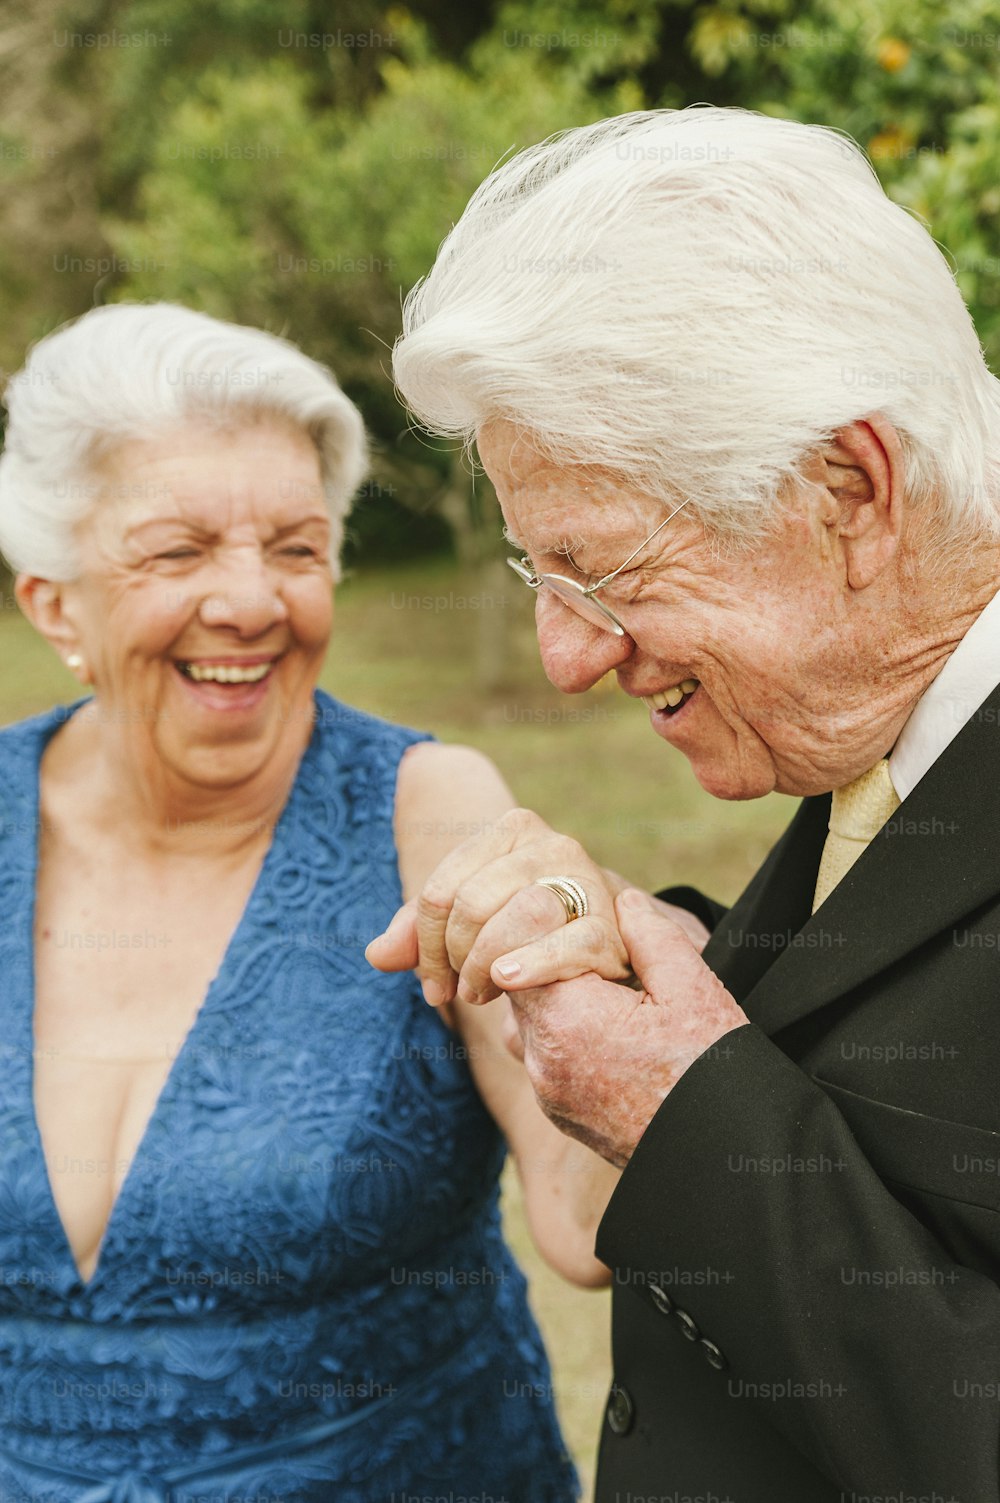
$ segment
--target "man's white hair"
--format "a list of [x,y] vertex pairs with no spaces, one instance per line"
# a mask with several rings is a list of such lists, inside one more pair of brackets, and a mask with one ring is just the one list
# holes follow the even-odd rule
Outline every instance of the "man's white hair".
[[360,414],[338,385],[331,372],[284,339],[254,328],[231,324],[178,305],[120,303],[97,308],[41,339],[31,350],[22,371],[9,381],[4,395],[9,415],[4,451],[0,459],[0,548],[15,570],[54,580],[71,580],[79,573],[75,530],[99,501],[102,489],[97,468],[102,457],[121,440],[150,438],[187,420],[229,428],[267,414],[287,418],[310,437],[317,449],[332,529],[331,560],[336,568],[346,514],[366,469],[366,443]]
[[408,296],[393,365],[399,390],[417,418],[435,432],[467,439],[487,420],[501,416],[519,425],[551,460],[607,467],[668,502],[688,498],[708,529],[733,541],[759,539],[780,516],[779,498],[808,453],[845,423],[881,410],[902,435],[909,499],[931,507],[937,535],[1000,535],[1000,385],[985,364],[979,340],[947,261],[922,223],[886,196],[862,151],[840,132],[736,109],[697,106],[687,109],[637,112],[562,133],[507,160],[482,184],[442,246],[432,271]]

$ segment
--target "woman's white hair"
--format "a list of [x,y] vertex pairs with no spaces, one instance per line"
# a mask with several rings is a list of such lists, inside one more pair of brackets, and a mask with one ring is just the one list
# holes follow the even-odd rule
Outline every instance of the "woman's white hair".
[[780,519],[780,499],[807,454],[843,425],[878,410],[902,435],[909,498],[924,503],[940,537],[1000,534],[1000,394],[947,261],[922,223],[886,196],[862,151],[840,132],[736,109],[696,106],[685,110],[637,112],[562,133],[507,160],[480,186],[441,249],[431,273],[408,295],[393,364],[398,387],[415,416],[436,433],[470,439],[481,424],[499,416],[515,423],[555,462],[604,466],[668,502],[688,497],[707,528],[736,542],[761,538]]
[[121,303],[96,308],[40,340],[31,350],[23,370],[9,381],[4,395],[9,415],[4,451],[0,459],[0,548],[15,570],[54,580],[72,580],[78,571],[75,529],[100,499],[99,461],[119,441],[152,437],[184,420],[230,427],[265,416],[285,417],[307,434],[317,448],[332,529],[331,561],[336,568],[346,514],[367,467],[363,419],[328,370],[281,337],[253,328],[231,324],[178,305]]

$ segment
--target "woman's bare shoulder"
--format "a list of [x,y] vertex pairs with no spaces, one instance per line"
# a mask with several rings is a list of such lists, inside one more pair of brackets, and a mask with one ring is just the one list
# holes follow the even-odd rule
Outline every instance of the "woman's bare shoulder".
[[394,825],[404,896],[413,896],[445,855],[466,840],[488,833],[504,813],[515,806],[516,801],[500,772],[490,758],[473,747],[421,741],[408,748],[401,761],[397,780]]

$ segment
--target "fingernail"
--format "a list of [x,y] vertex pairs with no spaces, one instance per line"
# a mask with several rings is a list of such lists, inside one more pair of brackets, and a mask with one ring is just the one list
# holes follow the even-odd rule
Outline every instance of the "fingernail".
[[619,901],[624,907],[637,910],[649,907],[649,898],[640,890],[632,888],[623,891],[619,896]]
[[516,960],[499,960],[493,965],[493,970],[505,980],[512,980],[521,973],[522,967]]
[[423,994],[426,1002],[433,1007],[439,1007],[444,1001],[444,991],[440,984],[429,978],[422,983]]

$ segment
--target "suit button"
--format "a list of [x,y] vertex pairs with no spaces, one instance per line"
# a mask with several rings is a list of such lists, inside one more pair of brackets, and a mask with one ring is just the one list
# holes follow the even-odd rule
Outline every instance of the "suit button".
[[728,1361],[719,1348],[712,1342],[702,1337],[700,1344],[703,1349],[706,1359],[711,1366],[717,1370],[722,1371],[728,1366]]
[[673,1311],[673,1301],[667,1292],[658,1285],[654,1284],[650,1286],[650,1296],[655,1306],[661,1313],[668,1315]]
[[685,1311],[676,1306],[673,1312],[682,1333],[687,1339],[693,1342],[700,1338],[700,1329],[692,1317]]
[[614,1383],[607,1405],[607,1418],[609,1426],[613,1433],[620,1436],[627,1434],[633,1425],[635,1413],[633,1401],[627,1390]]

